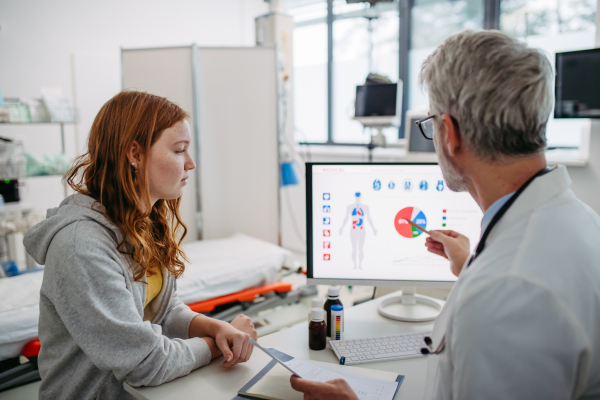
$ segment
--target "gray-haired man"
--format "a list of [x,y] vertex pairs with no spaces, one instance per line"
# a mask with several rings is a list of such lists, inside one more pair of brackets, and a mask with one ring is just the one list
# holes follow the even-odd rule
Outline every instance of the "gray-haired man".
[[[430,118],[420,124],[424,135],[430,131],[448,187],[456,191],[468,191],[484,211],[481,239],[475,253],[469,257],[467,239],[454,231],[434,231],[426,244],[429,250],[450,260],[452,272],[460,276],[435,324],[425,397],[439,399],[553,399],[600,398],[600,217],[577,199],[569,188],[570,180],[565,167],[547,168],[544,154],[546,125],[553,103],[552,83],[553,75],[549,61],[543,54],[498,31],[466,31],[449,38],[426,59],[421,72],[421,81],[428,90],[430,102]],[[292,377],[292,387],[306,393],[305,399],[356,398],[344,381],[317,383]]]

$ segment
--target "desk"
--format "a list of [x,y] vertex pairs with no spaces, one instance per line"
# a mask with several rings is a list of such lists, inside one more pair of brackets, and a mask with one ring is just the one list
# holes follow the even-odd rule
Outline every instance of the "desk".
[[[219,357],[208,365],[193,371],[188,375],[156,387],[148,387],[134,388],[125,383],[125,389],[139,399],[149,400],[160,399],[194,399],[229,400],[236,396],[238,390],[262,369],[271,359],[259,350],[255,349],[249,361],[238,365],[227,371],[222,370],[223,358]],[[433,323],[407,323],[391,320],[378,315],[377,304],[392,294],[346,309],[345,312],[345,338],[349,339],[396,334],[397,333],[433,330]],[[266,347],[273,347],[295,357],[310,360],[333,363],[339,362],[331,350],[313,351],[308,348],[308,322],[259,338],[259,343]],[[419,399],[423,396],[427,363],[427,357],[358,365],[359,367],[387,371],[405,375],[405,379],[395,399]]]

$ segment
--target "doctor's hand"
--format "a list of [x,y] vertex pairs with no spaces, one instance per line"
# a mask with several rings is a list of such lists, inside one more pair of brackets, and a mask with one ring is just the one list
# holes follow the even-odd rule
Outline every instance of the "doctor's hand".
[[348,383],[343,379],[337,379],[322,383],[322,382],[311,381],[305,380],[295,375],[291,375],[290,382],[293,389],[304,393],[304,400],[358,400],[357,396]]
[[451,230],[432,230],[429,237],[426,238],[425,246],[426,246],[429,252],[442,256],[450,261],[451,272],[457,277],[470,254],[470,243],[467,237]]
[[256,332],[248,317],[242,315],[237,317],[231,324],[223,323],[220,327],[215,336],[215,342],[220,351],[222,352],[225,359],[223,363],[223,368],[227,369],[238,363],[245,362],[249,360],[253,347],[249,340],[252,334],[247,332],[252,332],[256,338]]

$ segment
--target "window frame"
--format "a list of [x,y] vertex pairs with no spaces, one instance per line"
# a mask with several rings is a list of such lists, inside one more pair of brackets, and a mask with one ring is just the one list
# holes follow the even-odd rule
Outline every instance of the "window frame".
[[[398,139],[404,138],[405,128],[405,116],[410,100],[410,96],[408,88],[409,70],[409,56],[411,39],[412,17],[412,9],[414,5],[414,0],[398,0],[399,24],[399,79],[403,82],[404,88],[402,95],[402,115],[400,127],[398,129]],[[334,63],[333,56],[333,24],[336,19],[333,10],[333,0],[327,0],[327,14],[326,18],[327,30],[327,142],[298,142],[303,145],[352,146],[361,146],[365,147],[369,144],[361,143],[357,143],[335,142],[333,139],[334,135],[333,108],[334,103],[333,86]],[[484,29],[499,29],[500,25],[500,8],[501,0],[480,0],[484,2]]]

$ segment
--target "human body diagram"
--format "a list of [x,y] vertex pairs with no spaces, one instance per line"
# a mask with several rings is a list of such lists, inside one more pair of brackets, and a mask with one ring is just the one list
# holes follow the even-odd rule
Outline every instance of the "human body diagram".
[[354,265],[354,269],[361,269],[362,262],[364,258],[364,245],[366,236],[365,221],[367,221],[373,230],[373,234],[377,236],[377,231],[374,226],[370,216],[370,211],[368,206],[361,203],[361,193],[357,192],[355,195],[355,202],[349,205],[348,205],[345,217],[340,228],[339,233],[341,236],[343,233],[343,229],[350,217],[352,220],[352,225],[350,231],[350,237],[352,245],[352,260]]

